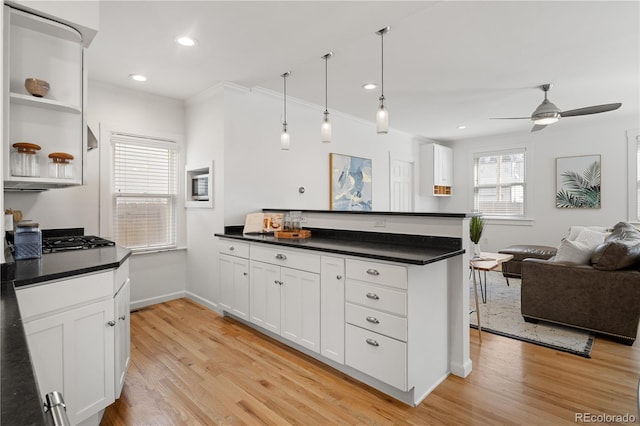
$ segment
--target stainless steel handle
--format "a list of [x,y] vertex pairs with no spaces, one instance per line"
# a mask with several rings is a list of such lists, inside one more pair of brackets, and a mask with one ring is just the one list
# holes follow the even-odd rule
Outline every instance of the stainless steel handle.
[[126,317],[127,316],[123,315],[121,316],[117,319],[122,320],[124,321],[126,318]]
[[56,391],[48,393],[45,397],[45,401],[44,405],[45,409],[45,413],[50,411],[54,426],[68,426],[71,424],[68,418],[66,411],[66,406],[63,399],[62,394]]
[[283,282],[278,280],[274,280],[274,283],[279,285],[283,285]]
[[380,275],[379,271],[375,269],[369,269],[365,272],[370,275],[376,276]]
[[243,272],[243,276],[247,276],[249,274],[247,272]]
[[286,260],[287,258],[287,256],[283,254],[278,253],[278,254],[275,255],[275,258],[279,260]]
[[373,293],[368,293],[367,292],[366,297],[370,299],[377,300],[379,299],[379,296],[377,294]]
[[366,341],[367,344],[377,347],[379,346],[379,344],[376,340],[369,338],[367,338]]
[[229,249],[229,251],[234,251],[235,249],[235,247],[234,246],[230,246]]
[[106,325],[111,326],[109,327],[113,327],[117,324],[116,323],[115,321],[108,321]]
[[366,319],[369,322],[375,324],[379,324],[379,320],[376,318],[371,316],[367,316]]
[[342,280],[343,277],[341,275],[337,275],[336,278],[338,280]]

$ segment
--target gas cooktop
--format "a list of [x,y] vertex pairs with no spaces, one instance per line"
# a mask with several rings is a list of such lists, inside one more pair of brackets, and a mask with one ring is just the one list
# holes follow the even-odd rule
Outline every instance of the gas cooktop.
[[88,235],[84,235],[84,228],[68,228],[64,229],[43,230],[42,249],[43,254],[64,251],[90,249],[104,247],[115,246],[115,242],[96,236]]

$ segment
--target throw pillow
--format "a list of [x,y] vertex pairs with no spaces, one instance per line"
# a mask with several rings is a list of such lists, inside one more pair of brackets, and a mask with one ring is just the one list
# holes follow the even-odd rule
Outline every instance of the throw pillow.
[[580,232],[574,241],[584,242],[591,246],[592,249],[595,249],[595,247],[604,242],[609,233],[600,232],[589,228],[583,228]]
[[561,242],[557,250],[555,258],[555,262],[568,262],[582,264],[589,264],[593,250],[593,246],[586,242],[576,241],[572,241],[565,238]]
[[640,241],[634,239],[626,240],[621,240],[608,241],[599,245],[593,252],[591,260],[594,264],[594,269],[605,270],[616,270],[628,268],[640,262]]
[[580,233],[585,229],[587,229],[598,232],[607,234],[611,232],[611,228],[607,227],[599,226],[570,226],[568,236],[565,238],[572,241],[575,241]]

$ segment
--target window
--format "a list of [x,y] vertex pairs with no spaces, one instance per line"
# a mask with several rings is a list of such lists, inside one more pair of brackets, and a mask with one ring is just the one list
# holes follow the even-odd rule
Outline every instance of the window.
[[525,191],[526,187],[525,176],[525,167],[526,149],[522,149],[487,153],[476,153],[474,160],[474,210],[478,211],[487,216],[499,216],[503,217],[524,216],[525,212]]
[[111,139],[113,152],[113,201],[112,205],[114,238],[119,244],[135,251],[176,248],[176,217],[178,162],[178,146],[172,142],[113,133]]

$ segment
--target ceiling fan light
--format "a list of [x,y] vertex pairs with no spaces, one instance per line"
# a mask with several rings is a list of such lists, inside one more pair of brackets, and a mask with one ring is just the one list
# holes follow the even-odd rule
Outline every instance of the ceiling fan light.
[[541,117],[534,120],[534,124],[539,125],[547,125],[555,123],[560,119],[556,116],[550,116],[548,117]]

